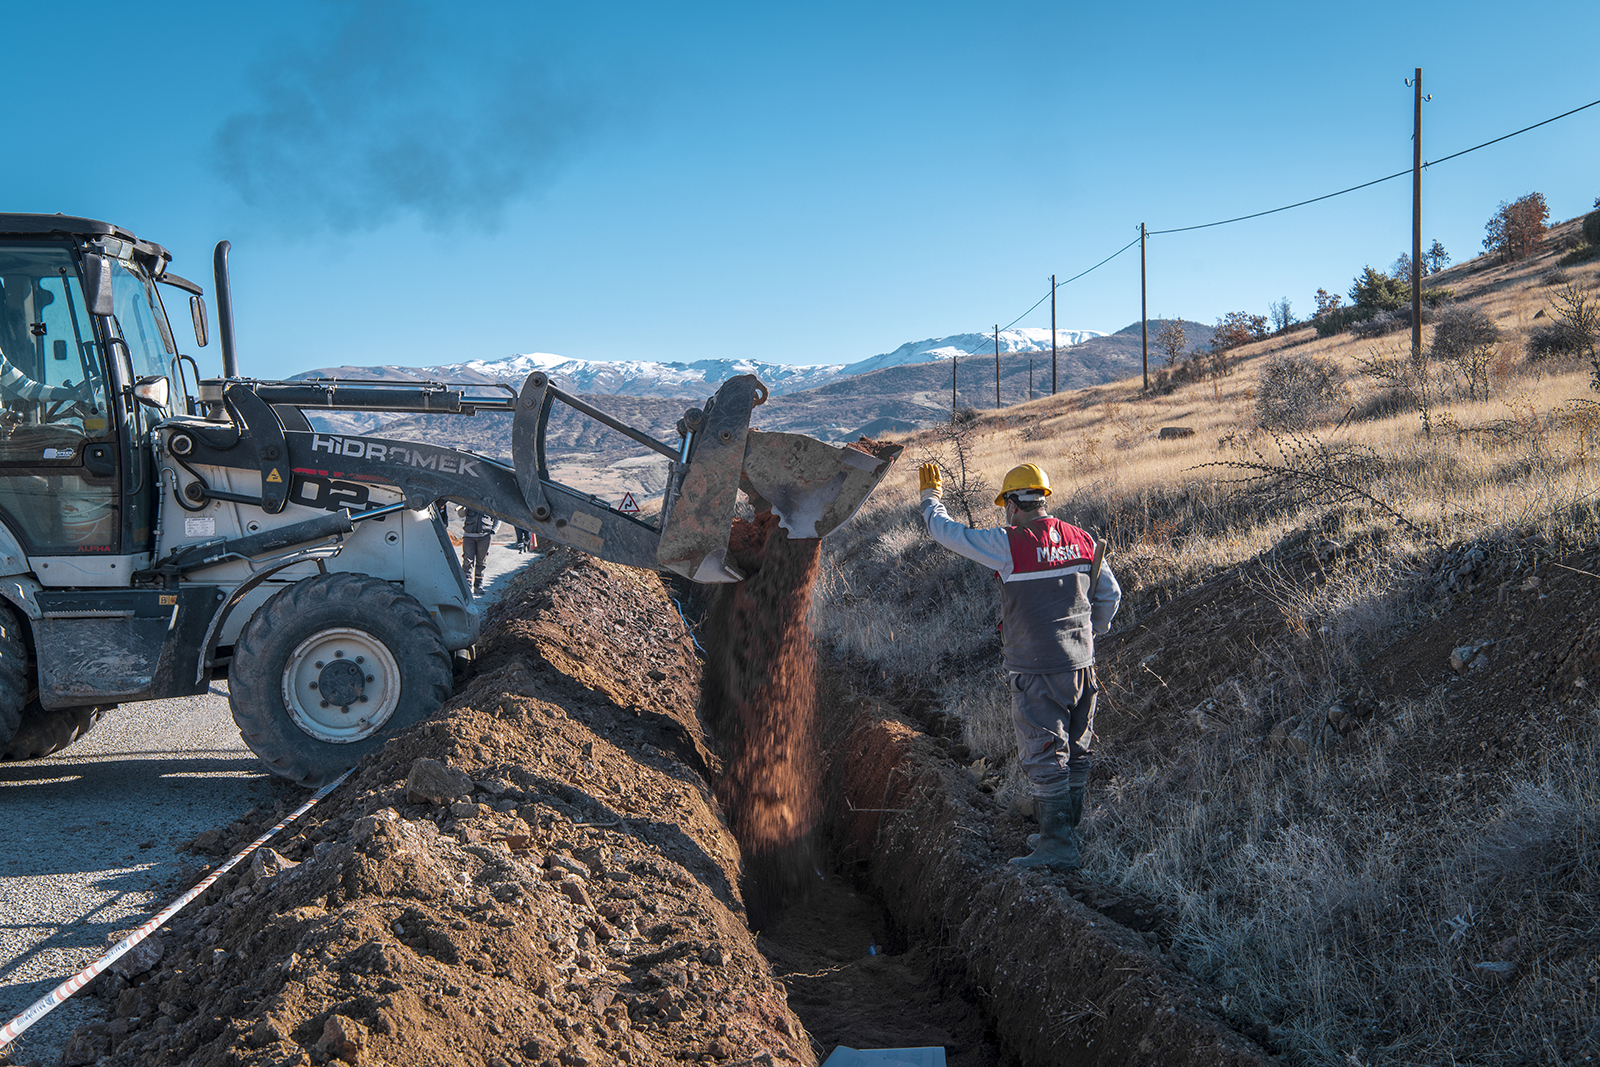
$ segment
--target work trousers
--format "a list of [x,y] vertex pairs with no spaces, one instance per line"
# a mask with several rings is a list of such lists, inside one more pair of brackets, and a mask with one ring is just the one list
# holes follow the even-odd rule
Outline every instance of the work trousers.
[[[488,552],[492,535],[486,534],[481,536],[467,536],[463,538],[463,550],[462,567],[468,578],[472,579],[474,586],[481,586],[484,579]],[[476,565],[476,579],[472,576]]]
[[1077,670],[1053,674],[1011,674],[1009,683],[1020,765],[1031,782],[1035,796],[1047,798],[1065,795],[1070,787],[1086,785],[1092,756],[1093,726],[1098,687],[1093,665]]

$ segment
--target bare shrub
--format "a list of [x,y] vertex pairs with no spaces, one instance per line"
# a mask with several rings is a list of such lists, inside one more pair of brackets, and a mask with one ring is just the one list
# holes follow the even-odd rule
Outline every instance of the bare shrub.
[[1307,355],[1291,354],[1271,358],[1263,368],[1256,395],[1257,415],[1261,426],[1268,429],[1297,430],[1306,428],[1344,394],[1343,376],[1336,364]]
[[1469,305],[1453,305],[1440,314],[1436,323],[1429,355],[1437,363],[1453,367],[1466,378],[1469,399],[1476,397],[1480,391],[1484,400],[1489,399],[1489,371],[1497,352],[1502,332],[1482,308]]
[[[1596,358],[1596,350],[1600,343],[1600,294],[1577,283],[1568,282],[1552,294],[1551,322],[1530,332],[1527,343],[1528,358],[1535,361],[1556,358]],[[1600,381],[1600,367],[1597,367],[1597,381]]]
[[1174,321],[1167,322],[1158,333],[1155,340],[1157,349],[1161,352],[1163,358],[1169,369],[1178,362],[1186,343],[1186,334],[1181,317]]
[[1406,329],[1409,325],[1408,316],[1403,316],[1396,311],[1386,310],[1377,313],[1370,318],[1353,322],[1350,326],[1350,331],[1354,336],[1364,339],[1377,338]]
[[990,503],[991,485],[978,471],[975,461],[978,444],[979,417],[976,409],[967,408],[956,411],[949,422],[936,425],[930,432],[931,440],[928,444],[927,461],[937,462],[947,476],[943,497],[947,504],[960,511],[969,526],[979,525],[978,516],[984,514],[984,507]]
[[1432,435],[1433,402],[1436,391],[1435,374],[1427,348],[1405,351],[1397,348],[1386,351],[1378,346],[1372,346],[1366,356],[1355,355],[1355,361],[1362,375],[1386,384],[1392,393],[1392,399],[1381,402],[1380,406],[1386,408],[1391,404],[1408,406],[1419,413],[1426,434]]
[[1375,451],[1364,445],[1333,445],[1307,434],[1273,433],[1274,455],[1257,444],[1251,444],[1246,458],[1215,461],[1198,465],[1193,469],[1226,468],[1241,472],[1240,476],[1223,483],[1247,494],[1267,509],[1278,512],[1291,511],[1310,506],[1325,507],[1355,502],[1370,505],[1415,534],[1422,533],[1393,505],[1375,493],[1387,465]]

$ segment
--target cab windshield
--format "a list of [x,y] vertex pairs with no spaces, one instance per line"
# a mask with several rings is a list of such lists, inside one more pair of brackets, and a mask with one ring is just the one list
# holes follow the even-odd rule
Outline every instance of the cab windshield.
[[75,459],[79,443],[108,436],[107,394],[90,319],[87,313],[72,251],[65,244],[10,244],[0,247],[0,461]]

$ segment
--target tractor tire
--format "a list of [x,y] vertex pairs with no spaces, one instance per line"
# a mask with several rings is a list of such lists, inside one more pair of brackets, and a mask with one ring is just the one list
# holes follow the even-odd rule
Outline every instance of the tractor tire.
[[451,657],[436,623],[419,602],[387,581],[344,571],[305,579],[277,593],[252,616],[235,644],[229,674],[229,705],[244,742],[274,773],[307,787],[322,786],[383,745],[388,737],[434,713],[451,694]]
[[31,687],[27,650],[20,621],[11,606],[0,606],[0,749],[4,749],[19,729]]
[[22,714],[20,726],[6,744],[0,747],[0,760],[13,761],[41,758],[63,750],[88,733],[105,713],[117,705],[86,706],[46,710],[35,701],[30,701]]

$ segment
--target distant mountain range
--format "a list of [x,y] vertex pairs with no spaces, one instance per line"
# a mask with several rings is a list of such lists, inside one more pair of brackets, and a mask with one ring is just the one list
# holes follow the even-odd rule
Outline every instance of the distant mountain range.
[[[993,334],[964,334],[912,343],[853,364],[800,367],[743,360],[707,360],[685,363],[583,361],[541,354],[431,367],[336,367],[307,372],[296,378],[418,379],[476,384],[519,383],[532,369],[544,369],[568,391],[662,441],[676,440],[675,425],[687,407],[703,402],[726,377],[754,372],[770,387],[771,396],[751,421],[761,429],[794,431],[833,441],[916,429],[950,417],[953,376],[956,406],[989,409],[996,407],[996,361]],[[647,449],[558,404],[546,432],[547,453],[557,480],[606,495],[632,492],[641,500],[659,491],[659,473],[638,466]],[[469,448],[489,456],[510,459],[510,415],[412,416],[378,413],[307,413],[314,425],[326,432],[383,435]],[[1084,331],[1059,331],[1054,373],[1057,391],[1075,390],[1136,375],[1141,369],[1140,323],[1108,335]],[[1051,393],[1050,330],[1001,330],[998,386],[1001,407]],[[1209,344],[1213,328],[1184,321],[1188,349]],[[1166,321],[1150,320],[1151,342]],[[1161,362],[1152,350],[1152,372]]]
[[[729,377],[755,373],[775,396],[795,393],[876,370],[966,356],[970,353],[993,355],[996,339],[994,334],[961,334],[904,344],[895,350],[849,364],[791,365],[739,359],[707,359],[686,363],[637,360],[605,361],[575,359],[547,353],[521,354],[497,360],[478,360],[428,367],[338,367],[313,370],[294,377],[385,378],[422,378],[479,384],[498,382],[521,383],[533,370],[543,370],[570,392],[586,395],[703,398]],[[1002,355],[1051,351],[1051,330],[1023,328],[1000,331],[998,341]],[[1101,335],[1093,331],[1057,330],[1056,345],[1060,351]]]

